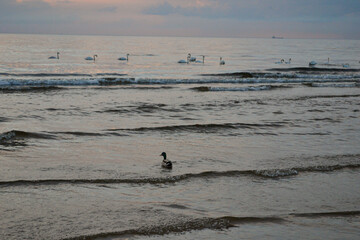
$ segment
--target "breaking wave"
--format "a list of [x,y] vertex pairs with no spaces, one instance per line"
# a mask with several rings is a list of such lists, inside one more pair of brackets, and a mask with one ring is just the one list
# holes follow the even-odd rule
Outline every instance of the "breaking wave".
[[206,229],[213,230],[224,230],[229,228],[241,226],[243,224],[252,224],[265,223],[280,224],[290,220],[295,217],[317,218],[318,217],[351,217],[360,215],[360,211],[353,211],[324,212],[316,213],[292,213],[288,215],[276,216],[252,216],[246,217],[226,216],[215,218],[202,218],[183,220],[178,220],[177,222],[169,223],[165,223],[157,225],[147,226],[119,231],[105,232],[100,232],[86,235],[63,238],[63,240],[89,240],[101,238],[112,238],[142,236],[151,236],[172,234],[181,233],[192,231],[197,231]]
[[[78,73],[66,73],[62,74],[56,73],[27,73],[23,74],[9,73],[0,73],[0,87],[29,86],[90,86],[123,85],[136,84],[140,85],[173,84],[201,84],[220,83],[259,84],[282,83],[321,83],[352,82],[360,80],[360,74],[358,69],[330,69],[317,70],[305,68],[291,68],[289,69],[271,69],[266,72],[241,72],[213,74],[203,74],[186,79],[176,78],[152,78],[130,77],[125,74],[115,73],[84,74]],[[261,91],[266,86],[259,86]]]
[[220,230],[227,229],[231,227],[234,227],[241,222],[245,223],[260,222],[271,222],[275,221],[282,220],[277,218],[271,217],[267,218],[267,217],[258,218],[252,217],[240,217],[224,216],[226,217],[214,218],[207,218],[191,219],[184,221],[180,221],[173,223],[169,223],[165,224],[146,227],[142,227],[134,229],[122,230],[124,231],[105,232],[62,239],[65,240],[88,240],[100,238],[106,238],[128,236],[137,236],[164,235],[172,233],[179,233],[191,231],[196,230],[201,230],[205,229]]
[[11,143],[12,141],[22,139],[28,139],[32,138],[41,139],[54,139],[54,136],[50,135],[51,134],[37,133],[29,132],[14,130],[13,130],[0,134],[0,145],[6,145]]

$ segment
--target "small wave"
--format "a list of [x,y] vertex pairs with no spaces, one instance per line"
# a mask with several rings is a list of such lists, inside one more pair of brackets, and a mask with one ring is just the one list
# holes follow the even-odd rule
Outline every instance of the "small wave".
[[28,86],[42,87],[49,86],[84,86],[116,85],[130,84],[135,83],[135,79],[131,78],[124,78],[108,77],[106,78],[90,78],[68,79],[0,79],[0,85],[3,89],[5,87]]
[[228,76],[232,77],[247,78],[252,78],[257,76],[264,76],[264,74],[259,75],[261,74],[258,73],[256,76],[254,73],[246,72],[235,72],[231,73],[226,73],[210,74],[201,74],[201,76]]
[[3,117],[0,116],[0,122],[5,122],[9,121],[9,118]]
[[180,112],[183,110],[177,108],[169,107],[168,105],[159,103],[140,103],[136,105],[123,106],[119,106],[114,108],[107,108],[102,110],[96,111],[99,113],[120,113],[118,114],[125,113],[152,113],[160,111],[173,112]]
[[359,216],[360,211],[340,211],[336,212],[310,213],[292,213],[287,215],[277,216],[266,216],[252,217],[254,216],[244,217],[226,216],[215,218],[203,218],[180,220],[170,223],[165,223],[157,225],[148,226],[120,231],[106,232],[102,232],[86,235],[64,238],[61,240],[89,240],[101,238],[114,238],[142,236],[157,236],[203,230],[205,229],[214,230],[223,230],[240,226],[243,224],[252,224],[265,223],[279,224],[291,220],[295,217],[315,218],[322,217],[344,217]]
[[0,87],[0,92],[4,93],[8,93],[27,92],[40,92],[53,91],[66,89],[61,87],[55,86],[14,86],[16,87],[10,86],[6,86],[8,87]]
[[219,171],[208,171],[197,173],[190,173],[179,175],[164,177],[138,178],[118,179],[51,179],[29,180],[0,181],[0,186],[15,186],[38,185],[48,185],[71,184],[137,184],[141,185],[144,184],[166,184],[179,182],[194,179],[201,179],[225,177],[239,177],[243,176],[258,177],[274,179],[291,176],[295,176],[303,172],[328,172],[345,169],[353,169],[360,168],[360,163],[358,164],[337,165],[321,166],[298,167],[287,169],[279,169],[257,170],[241,170]]
[[360,72],[360,69],[341,68],[327,68],[309,67],[296,67],[292,68],[277,68],[267,69],[267,71],[289,72],[300,72],[305,73],[322,72],[327,72],[331,73],[342,72]]
[[82,136],[103,136],[104,134],[99,133],[87,132],[71,131],[67,131],[65,132],[52,132],[52,134],[62,134],[67,135]]
[[192,89],[200,92],[215,91],[258,91],[271,90],[272,88],[272,86],[268,85],[264,86],[258,86],[240,87],[233,88],[219,87],[208,87],[206,86],[196,87]]
[[222,230],[230,228],[235,227],[240,224],[255,223],[266,223],[281,222],[285,220],[279,217],[245,217],[223,216],[225,217],[213,218],[207,218],[191,219],[183,221],[178,221],[178,222],[152,226],[148,227],[142,227],[135,229],[130,229],[121,231],[107,232],[98,233],[90,235],[86,235],[68,238],[62,240],[87,240],[101,238],[106,238],[128,236],[139,236],[164,235],[174,233],[180,233],[198,230],[210,229],[213,230]]
[[236,227],[230,222],[237,219],[234,217],[223,217],[221,218],[208,218],[192,219],[185,221],[180,221],[176,223],[170,223],[161,225],[157,225],[148,227],[142,227],[135,229],[130,229],[121,231],[109,232],[105,232],[88,235],[79,236],[75,237],[65,238],[62,240],[88,240],[100,238],[106,238],[128,236],[139,236],[164,235],[172,233],[179,233],[191,231],[196,230],[210,229],[215,230],[221,230],[226,229],[232,227]]
[[92,76],[91,74],[73,73],[6,73],[2,72],[1,74],[0,72],[0,76],[6,76],[23,77],[63,77],[80,76]]
[[119,77],[120,73],[114,76],[105,74],[88,76],[76,76],[73,78],[68,77],[66,78],[60,76],[57,80],[53,77],[49,78],[42,78],[36,79],[36,77],[29,79],[25,78],[19,79],[10,78],[0,79],[0,86],[4,87],[9,86],[88,86],[101,86],[124,85],[152,85],[199,84],[210,84],[214,83],[233,84],[254,84],[291,83],[325,83],[350,82],[352,83],[360,78],[360,75],[337,75],[329,74],[325,75],[323,74],[315,75],[293,74],[253,73],[251,77],[238,77],[230,75],[220,76],[212,76],[199,78],[181,79],[143,78]]
[[312,87],[327,87],[331,88],[329,87],[336,88],[351,88],[360,87],[360,83],[352,83],[344,84],[346,83],[340,84],[328,84],[312,83],[304,83],[304,85]]
[[325,98],[325,99],[330,98],[353,98],[360,97],[360,94],[351,94],[347,95],[323,95],[305,96],[293,98],[287,98],[283,100],[297,101],[300,100],[316,99],[320,99]]
[[154,127],[144,127],[128,129],[107,129],[107,131],[122,131],[143,132],[156,131],[175,132],[182,131],[201,132],[205,133],[210,132],[215,132],[219,130],[228,129],[259,129],[276,128],[283,127],[285,123],[278,122],[274,123],[257,124],[243,123],[232,123],[210,124],[203,124],[181,125],[164,126]]
[[128,74],[114,73],[98,73],[94,75],[98,76],[125,76]]
[[337,212],[327,212],[309,213],[296,213],[290,214],[290,215],[298,217],[317,218],[320,217],[340,217],[355,216],[360,215],[360,211],[339,211]]
[[27,139],[31,138],[44,139],[52,139],[54,138],[52,135],[40,133],[24,132],[26,131],[11,130],[13,131],[10,131],[0,134],[0,144],[8,143],[13,140],[20,139]]

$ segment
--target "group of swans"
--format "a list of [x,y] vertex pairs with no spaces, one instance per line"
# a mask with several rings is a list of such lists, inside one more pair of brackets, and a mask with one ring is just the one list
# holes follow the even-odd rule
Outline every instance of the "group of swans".
[[[350,68],[350,64],[349,63],[339,64],[330,64],[330,58],[328,58],[327,63],[320,63],[320,65],[333,66],[339,66],[339,65],[343,67],[344,68]],[[313,67],[318,64],[316,61],[313,61],[309,62],[309,67]]]
[[[188,64],[190,62],[200,62],[201,64],[201,62],[196,60],[196,57],[192,57],[190,53],[187,55],[187,60],[183,60],[183,59],[178,61],[178,63],[186,63]],[[205,56],[203,56],[203,61],[202,63],[204,63]]]
[[[205,55],[200,55],[202,58],[202,62],[201,60],[197,60],[196,57],[192,57],[190,53],[189,53],[186,60],[182,60],[184,59],[178,61],[178,63],[183,64],[189,64],[191,62],[199,63],[203,63],[204,65],[205,61]],[[224,61],[221,56],[220,59],[220,63],[218,64],[222,65],[225,65],[225,61]]]
[[[92,56],[94,57],[89,56],[84,59],[87,61],[93,61],[95,62],[97,57],[99,56],[95,54],[95,55]],[[128,61],[129,59],[129,55],[131,54],[126,54],[126,57],[121,57],[117,59],[120,61]],[[56,56],[51,56],[47,58],[49,59],[59,59],[60,54],[58,51]]]
[[283,59],[279,60],[281,61],[275,62],[275,64],[291,64],[291,58],[287,61],[286,61]]
[[[183,64],[185,63],[188,64],[191,62],[200,63],[205,63],[205,55],[199,55],[202,56],[202,61],[198,60],[189,53],[186,60],[179,60],[178,63]],[[277,62],[274,63],[277,64],[291,64],[291,58],[287,61],[286,61],[283,59]],[[95,62],[98,55],[94,54],[93,57],[86,57],[85,60],[89,61],[93,61]],[[120,61],[129,61],[129,58],[130,54],[126,54],[126,57],[121,57],[117,59]],[[60,54],[58,51],[56,56],[51,56],[47,59],[60,59]],[[309,67],[313,67],[317,65],[318,63],[315,61],[310,61],[309,63]],[[219,64],[221,65],[225,65],[225,62],[221,56]],[[341,67],[348,68],[351,66],[347,63],[341,65],[343,66]],[[328,62],[323,64],[324,65],[331,65],[330,62],[330,58],[328,58]]]

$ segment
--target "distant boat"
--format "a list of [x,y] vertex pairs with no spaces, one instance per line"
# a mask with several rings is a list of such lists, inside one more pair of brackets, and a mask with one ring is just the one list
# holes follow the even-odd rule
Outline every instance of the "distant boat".
[[272,39],[283,39],[283,37],[280,37],[272,36]]

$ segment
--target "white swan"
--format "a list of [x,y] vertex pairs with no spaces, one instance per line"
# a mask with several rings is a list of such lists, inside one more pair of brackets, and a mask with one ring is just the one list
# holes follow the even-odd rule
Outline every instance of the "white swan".
[[95,63],[96,57],[97,57],[99,56],[95,55],[92,57],[86,57],[85,60],[90,61],[92,61],[92,59]]
[[126,58],[124,57],[117,58],[119,59],[117,60],[124,61],[128,61],[129,58],[128,58],[130,54],[126,54]]
[[219,64],[221,65],[225,65],[225,61],[221,58],[223,57],[220,57],[220,63]]
[[59,59],[59,54],[61,53],[57,52],[57,56],[55,57],[56,56],[51,56],[47,59]]
[[316,61],[312,61],[310,62],[309,63],[310,68],[311,67],[316,65],[318,63]]
[[191,62],[195,62],[196,61],[196,57],[192,57],[190,53],[190,56],[189,61]]
[[197,63],[204,63],[205,57],[204,55],[199,55],[202,56],[203,60],[202,61],[198,60],[194,61]]
[[283,64],[285,61],[286,60],[282,59],[279,61],[274,63],[277,64]]
[[187,63],[188,64],[190,60],[191,56],[190,52],[187,57],[187,60],[179,60],[178,63],[182,64]]

